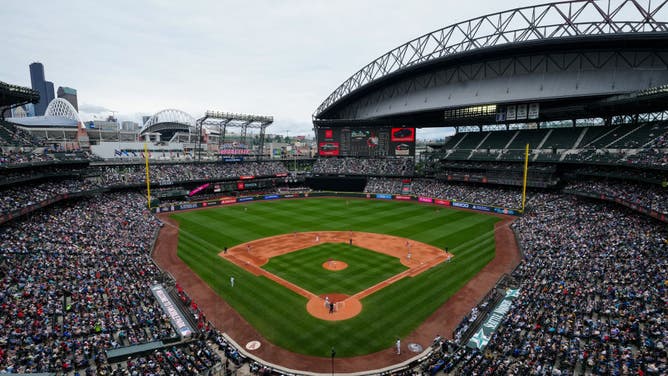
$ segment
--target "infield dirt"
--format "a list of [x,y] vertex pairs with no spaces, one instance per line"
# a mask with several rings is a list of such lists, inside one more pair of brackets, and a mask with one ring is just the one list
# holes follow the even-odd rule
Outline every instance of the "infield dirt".
[[[163,270],[168,271],[207,315],[208,319],[220,330],[226,333],[242,346],[246,343],[258,339],[263,345],[253,353],[265,361],[295,370],[306,370],[314,372],[330,372],[329,358],[315,357],[295,353],[274,345],[262,337],[249,323],[221,298],[177,256],[178,232],[178,223],[165,213],[158,216],[166,225],[161,230],[155,245],[153,257]],[[503,221],[496,223],[495,228],[496,253],[494,259],[408,336],[402,339],[403,343],[417,343],[426,348],[431,345],[433,338],[438,334],[445,338],[451,338],[453,331],[462,319],[487,293],[491,289],[502,274],[511,272],[521,259],[518,247],[510,225],[514,218],[502,217]],[[397,355],[395,348],[391,347],[371,354],[354,357],[333,359],[337,372],[358,372],[387,367],[409,359],[415,355],[407,351],[402,351],[401,355]],[[407,258],[405,239],[396,246],[403,249],[398,257]],[[309,247],[313,245],[314,238],[311,238]],[[258,261],[267,256],[258,256]],[[364,245],[356,243],[359,247]],[[326,240],[321,237],[321,242]]]

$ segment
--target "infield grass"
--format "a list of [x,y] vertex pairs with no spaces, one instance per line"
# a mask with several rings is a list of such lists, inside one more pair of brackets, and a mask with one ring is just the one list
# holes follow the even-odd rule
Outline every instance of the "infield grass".
[[[262,268],[309,291],[318,295],[329,293],[340,293],[348,295],[353,295],[404,271],[408,268],[401,264],[398,258],[379,253],[363,248],[342,243],[327,243],[272,258]],[[325,270],[321,264],[328,262],[329,258],[347,263],[349,267],[338,271]]]
[[[405,337],[494,258],[494,224],[501,219],[488,215],[405,202],[334,198],[312,198],[303,200],[265,201],[172,214],[179,224],[178,256],[263,335],[268,341],[295,352],[310,355],[328,357],[333,346],[339,358],[367,354],[391,347],[397,337]],[[348,230],[373,232],[405,237],[443,248],[447,246],[455,256],[450,262],[440,264],[412,278],[404,278],[362,300],[363,311],[354,318],[342,321],[324,321],[307,314],[305,298],[264,277],[254,275],[217,256],[224,246],[229,247],[255,239],[297,231],[344,231]],[[285,273],[301,279],[296,272],[275,265],[273,258],[267,265],[275,274]],[[362,277],[347,287],[351,291],[361,291],[369,281]],[[342,292],[346,291],[326,291],[326,285],[315,284],[310,287],[302,286],[315,293]],[[322,251],[319,246],[304,251],[303,262],[314,252]],[[230,275],[237,279],[233,289],[229,284]],[[340,259],[338,252],[330,257]],[[292,261],[299,263],[298,256]]]

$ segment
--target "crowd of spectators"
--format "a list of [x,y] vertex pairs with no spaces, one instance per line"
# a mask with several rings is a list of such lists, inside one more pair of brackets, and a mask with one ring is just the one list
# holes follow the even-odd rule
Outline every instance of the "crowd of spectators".
[[4,153],[0,154],[0,166],[14,165],[35,162],[43,162],[55,160],[54,156],[46,153],[19,152],[11,152],[9,153]]
[[30,147],[17,150],[12,150],[0,153],[0,168],[20,166],[24,164],[42,162],[67,161],[78,160],[85,161],[89,161],[91,157],[90,153],[77,151],[75,152],[64,152],[43,147],[35,148]]
[[158,221],[147,213],[140,197],[126,194],[110,194],[102,197],[52,207],[39,212],[30,218],[5,224],[0,231],[0,370],[17,373],[68,371],[105,363],[105,349],[148,342],[175,336],[175,332],[148,288],[162,273],[152,261],[148,252]]
[[[140,165],[93,167],[86,170],[76,170],[82,178],[70,178],[36,183],[28,181],[23,184],[4,188],[0,192],[0,214],[6,214],[53,198],[61,194],[81,192],[106,187],[130,184],[144,184],[146,177],[144,167]],[[243,162],[245,163],[222,164],[218,163],[208,164],[173,164],[155,165],[150,167],[151,180],[155,183],[170,183],[183,181],[233,178],[241,176],[272,176],[288,172],[281,162]],[[6,179],[19,178],[30,178],[30,172],[4,173]],[[57,168],[52,171],[63,171]]]
[[43,145],[44,140],[33,136],[26,132],[18,128],[12,123],[4,121],[0,118],[0,146],[24,147],[22,146],[30,147]]
[[458,374],[477,375],[509,374],[550,375],[592,374],[599,375],[662,375],[668,373],[668,327],[665,322],[668,285],[668,265],[664,256],[668,250],[668,234],[664,226],[646,217],[606,204],[559,196],[538,194],[534,198],[530,212],[513,223],[526,258],[512,274],[520,285],[520,294],[483,351],[468,349],[464,343],[442,342],[435,355],[425,362],[425,370],[437,365],[441,369],[457,369]]
[[589,176],[618,178],[628,180],[634,180],[644,182],[661,183],[664,181],[668,181],[668,171],[641,169],[636,169],[618,166],[584,166],[571,169],[568,172],[578,177],[582,176],[591,177]]
[[668,214],[668,187],[643,183],[639,183],[612,179],[598,180],[588,179],[590,180],[571,182],[565,186],[565,190],[570,190],[588,193],[603,194],[613,198],[620,199],[636,205],[662,213]]
[[[404,183],[404,179],[380,178],[369,178],[364,191],[372,193],[409,194],[419,196],[459,201],[477,204],[496,206],[510,208],[518,208],[521,204],[521,188],[490,187],[452,182],[446,182],[434,179],[414,179],[409,183]],[[408,184],[410,187],[410,192],[405,191],[404,188]]]
[[[193,163],[181,164],[156,164],[150,165],[149,171],[151,182],[177,182],[197,180],[223,179],[236,178],[240,176],[273,176],[280,174],[289,173],[282,162],[261,162],[223,163],[205,163],[197,164]],[[100,184],[106,186],[123,184],[144,183],[146,178],[145,166],[141,165],[123,165],[119,166],[99,166],[91,168],[90,173],[99,177]]]
[[[658,148],[654,147],[655,148],[644,149],[636,154],[629,156],[625,158],[620,161],[621,163],[626,164],[648,166],[656,167],[660,166],[665,168],[668,167],[668,152],[662,150]],[[668,149],[668,146],[664,145],[662,146],[663,150]]]
[[668,167],[668,131],[658,136],[648,144],[643,145],[636,150],[622,149],[583,149],[567,155],[565,160],[575,162],[601,162],[613,165],[630,165],[645,166],[654,168],[661,167],[665,168]]
[[114,365],[106,364],[96,370],[98,373],[94,373],[88,368],[86,374],[102,374],[115,376],[138,375],[177,375],[182,376],[204,374],[208,371],[214,368],[222,369],[220,356],[203,340],[196,340],[181,346],[173,346],[166,349],[161,349],[154,352],[131,359]]
[[333,174],[356,175],[378,175],[401,176],[412,176],[414,173],[414,160],[411,158],[318,158],[313,166],[313,173],[318,174]]
[[404,184],[403,179],[397,178],[382,178],[370,177],[367,181],[364,192],[371,193],[379,193],[400,194],[404,194],[403,190]]
[[8,185],[33,180],[37,180],[46,177],[81,176],[86,172],[86,166],[73,166],[69,165],[65,166],[59,165],[47,165],[45,166],[40,166],[27,169],[0,169],[0,185]]
[[[487,170],[511,172],[520,171],[520,172],[524,170],[524,165],[522,164],[506,162],[489,162],[467,161],[451,161],[446,160],[439,162],[439,168],[444,169],[446,172],[450,169],[455,169],[456,171],[463,170]],[[530,170],[531,170],[549,173],[550,172],[554,172],[556,169],[553,164],[530,164]]]
[[[437,352],[420,367],[427,373],[437,369],[471,375],[514,374],[636,374],[659,375],[668,373],[668,327],[665,322],[668,291],[668,234],[664,225],[612,205],[555,194],[536,193],[529,199],[529,211],[513,225],[526,258],[511,275],[519,284],[520,293],[483,352],[465,347],[466,335],[493,301],[492,293],[462,321],[451,340],[435,340]],[[114,193],[50,206],[27,218],[9,222],[0,228],[0,373],[69,372],[76,370],[90,374],[189,374],[206,371],[222,360],[209,344],[216,343],[227,359],[238,359],[238,353],[206,319],[204,315],[180,288],[179,293],[204,337],[114,365],[108,364],[104,350],[176,337],[175,332],[148,288],[165,277],[147,253],[159,222],[146,211],[144,198],[134,193]],[[506,207],[520,206],[521,189],[460,184],[433,179],[370,178],[365,192],[404,194],[407,183],[413,195]],[[73,179],[35,184],[27,194],[20,188],[5,188],[0,209],[4,211],[62,193],[78,192],[105,185],[133,182],[136,175],[145,173],[139,166],[100,167],[86,180]],[[668,191],[658,186],[609,179],[572,182],[566,188],[586,192],[604,194],[667,213]],[[205,179],[227,173],[269,175],[285,171],[281,162],[253,162],[241,164],[153,165],[158,179]]]
[[76,179],[69,179],[52,182],[46,182],[35,184],[31,184],[28,186],[14,186],[0,190],[0,214],[10,213],[25,207],[31,206],[55,197],[62,194],[75,193],[90,190],[99,187],[97,184],[87,181]]

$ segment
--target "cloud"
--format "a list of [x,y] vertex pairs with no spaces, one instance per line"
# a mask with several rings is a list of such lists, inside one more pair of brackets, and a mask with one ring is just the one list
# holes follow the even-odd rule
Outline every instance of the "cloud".
[[84,103],[83,103],[79,105],[79,111],[91,114],[109,113],[114,111],[106,107],[99,105]]
[[[46,78],[58,86],[77,88],[81,112],[105,116],[114,110],[119,118],[129,117],[137,121],[139,113],[154,113],[166,108],[181,109],[196,117],[208,109],[275,116],[276,122],[270,129],[302,133],[311,132],[311,115],[319,104],[344,80],[380,55],[418,36],[458,21],[512,7],[497,0],[479,0],[475,2],[460,2],[452,0],[418,0],[411,2],[396,0],[339,1],[319,0],[252,0],[241,2],[226,0],[198,0],[194,2],[176,2],[119,0],[110,2],[32,0],[29,7],[19,0],[4,0],[0,14],[0,33],[4,38],[0,80],[29,86],[28,64],[37,60],[44,64]],[[536,0],[515,0],[512,6],[529,5]]]

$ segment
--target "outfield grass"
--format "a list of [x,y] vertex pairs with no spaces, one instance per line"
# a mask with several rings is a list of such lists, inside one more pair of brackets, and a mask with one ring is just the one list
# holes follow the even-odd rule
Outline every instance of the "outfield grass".
[[[272,343],[298,353],[327,357],[333,345],[340,357],[362,355],[391,347],[397,336],[403,337],[413,330],[460,288],[494,257],[494,225],[499,219],[495,217],[466,211],[459,211],[405,202],[367,200],[315,199],[268,201],[171,214],[180,224],[178,256]],[[403,279],[362,300],[363,310],[357,317],[343,321],[325,321],[312,317],[305,309],[307,299],[264,277],[258,277],[217,256],[221,249],[259,238],[298,231],[344,231],[349,230],[381,233],[409,238],[442,248],[447,246],[455,256],[451,262],[440,264],[415,277]],[[235,288],[229,288],[229,276],[236,277]],[[217,312],[206,312],[213,316]]]
[[[272,258],[262,268],[309,291],[318,295],[330,293],[338,293],[353,295],[404,271],[408,268],[401,264],[398,258],[376,252],[344,243],[327,243]],[[322,265],[330,258],[348,263],[348,268],[338,271],[325,270]]]

